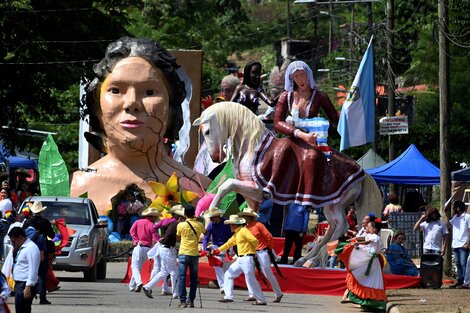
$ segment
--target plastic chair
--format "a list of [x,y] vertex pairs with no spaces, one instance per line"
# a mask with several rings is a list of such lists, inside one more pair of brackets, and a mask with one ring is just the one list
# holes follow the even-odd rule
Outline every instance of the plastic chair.
[[392,243],[393,235],[393,230],[389,229],[381,229],[380,232],[380,236],[385,250],[386,249],[387,249],[390,244]]

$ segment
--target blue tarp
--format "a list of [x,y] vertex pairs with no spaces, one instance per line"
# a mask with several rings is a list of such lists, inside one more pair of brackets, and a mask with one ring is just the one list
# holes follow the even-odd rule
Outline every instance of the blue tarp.
[[1,145],[0,146],[0,164],[1,162],[2,157],[3,157],[8,160],[9,166],[10,169],[15,168],[36,169],[37,169],[37,160],[27,158],[18,156],[10,156],[6,157],[5,155],[7,155],[5,148]]
[[470,182],[470,168],[465,168],[451,173],[452,181],[459,181],[466,182]]
[[379,167],[367,170],[365,171],[368,173],[379,183],[388,183],[412,185],[440,185],[440,170],[423,156],[416,147],[415,145],[411,144],[408,149],[397,158],[391,162]]
[[19,157],[15,156],[10,156],[7,158],[9,162],[9,166],[11,169],[14,168],[37,169],[37,161],[26,158]]

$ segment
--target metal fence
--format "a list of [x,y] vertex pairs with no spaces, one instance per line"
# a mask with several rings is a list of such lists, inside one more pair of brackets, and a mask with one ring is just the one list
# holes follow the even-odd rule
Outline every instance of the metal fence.
[[414,231],[413,228],[415,224],[423,213],[421,212],[411,212],[407,213],[394,213],[390,214],[388,221],[390,229],[393,229],[398,231],[400,230],[404,232],[406,236],[406,240],[404,244],[405,247],[409,252],[412,258],[419,258],[422,253],[422,236],[421,231]]

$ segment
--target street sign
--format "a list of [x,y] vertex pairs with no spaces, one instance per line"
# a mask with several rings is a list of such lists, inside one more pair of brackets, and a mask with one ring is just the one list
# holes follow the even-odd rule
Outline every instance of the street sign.
[[389,135],[408,134],[408,117],[406,115],[402,116],[384,117],[379,120],[380,130],[380,135]]

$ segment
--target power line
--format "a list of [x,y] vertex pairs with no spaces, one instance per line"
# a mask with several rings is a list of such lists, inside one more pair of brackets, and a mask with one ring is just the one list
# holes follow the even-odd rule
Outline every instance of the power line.
[[80,60],[60,61],[52,61],[32,62],[0,62],[0,65],[44,65],[63,64],[68,64],[87,63],[95,63],[100,61],[102,59],[89,59],[85,60]]

